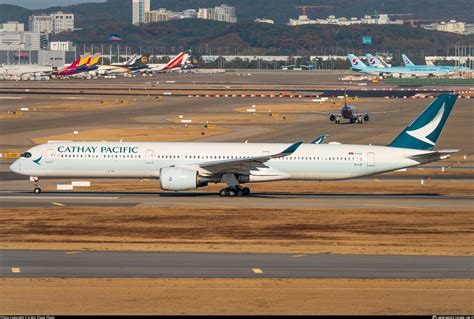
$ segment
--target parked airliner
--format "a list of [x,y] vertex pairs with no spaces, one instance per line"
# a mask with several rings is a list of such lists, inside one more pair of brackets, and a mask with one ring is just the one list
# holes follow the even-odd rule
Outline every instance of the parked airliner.
[[446,76],[450,74],[450,71],[445,69],[440,69],[439,67],[421,66],[412,66],[380,67],[374,67],[365,65],[359,58],[352,54],[348,54],[348,59],[351,64],[351,69],[356,72],[359,72],[373,75],[384,76],[396,76],[401,77],[401,76],[424,77]]
[[[165,190],[179,191],[193,189],[205,186],[209,183],[226,183],[227,187],[218,192],[222,196],[243,196],[251,193],[247,187],[242,188],[241,184],[256,182],[292,180],[313,180],[317,181],[351,179],[415,166],[448,158],[458,150],[432,150],[457,99],[457,94],[441,94],[387,146],[339,144],[305,144],[301,141],[292,144],[272,143],[222,143],[178,142],[174,143],[142,142],[56,142],[34,146],[24,153],[9,168],[14,172],[32,177],[37,181],[39,177],[94,178],[155,178],[160,180],[160,187]],[[35,185],[34,193],[41,193],[40,185]]]

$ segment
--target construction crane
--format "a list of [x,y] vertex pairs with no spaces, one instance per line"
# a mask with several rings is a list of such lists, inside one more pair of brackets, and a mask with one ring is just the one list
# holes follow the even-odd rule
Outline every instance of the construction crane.
[[300,6],[295,6],[296,9],[299,10],[301,9],[302,15],[307,15],[307,9],[321,9],[332,8],[335,6],[319,5],[315,6],[307,5],[304,5]]

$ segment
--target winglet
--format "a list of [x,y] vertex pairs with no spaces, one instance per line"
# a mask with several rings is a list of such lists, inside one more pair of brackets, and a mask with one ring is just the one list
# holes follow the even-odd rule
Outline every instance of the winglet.
[[285,156],[290,155],[296,151],[300,146],[300,145],[304,143],[304,141],[299,141],[291,145],[286,149],[285,150],[278,154],[278,156]]

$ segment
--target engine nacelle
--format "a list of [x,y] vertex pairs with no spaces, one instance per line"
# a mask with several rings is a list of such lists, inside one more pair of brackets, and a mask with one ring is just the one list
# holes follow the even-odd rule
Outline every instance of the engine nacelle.
[[329,118],[330,121],[333,122],[336,120],[336,116],[333,114],[331,114]]
[[364,117],[364,121],[367,122],[371,119],[370,118],[368,114],[367,113]]
[[208,182],[200,177],[198,171],[192,169],[175,167],[169,167],[160,169],[160,187],[165,190],[170,190],[177,191],[184,190],[195,189],[199,187],[207,186]]

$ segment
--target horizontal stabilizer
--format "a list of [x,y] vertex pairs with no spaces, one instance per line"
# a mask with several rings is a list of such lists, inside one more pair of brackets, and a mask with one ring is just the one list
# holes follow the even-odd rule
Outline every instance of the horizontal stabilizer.
[[450,157],[452,153],[453,154],[459,151],[460,150],[452,149],[444,149],[446,150],[441,150],[435,151],[419,154],[408,156],[408,158],[415,160],[420,160],[424,161],[429,159],[431,162],[433,158],[438,159],[446,159]]

